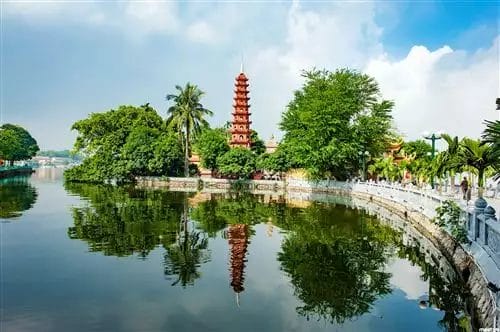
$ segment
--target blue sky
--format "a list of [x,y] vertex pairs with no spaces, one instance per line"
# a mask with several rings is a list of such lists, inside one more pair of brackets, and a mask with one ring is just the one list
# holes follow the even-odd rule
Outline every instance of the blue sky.
[[122,104],[140,105],[149,102],[163,115],[168,106],[164,96],[174,91],[174,85],[193,82],[206,92],[204,104],[216,113],[210,121],[213,125],[221,125],[230,118],[233,81],[239,70],[242,55],[250,79],[254,128],[266,139],[272,134],[280,136],[278,126],[280,115],[293,93],[302,83],[299,71],[314,67],[331,69],[348,66],[367,72],[379,81],[384,98],[395,100],[395,127],[411,140],[426,130],[442,130],[459,135],[479,136],[483,120],[499,118],[493,102],[499,94],[499,15],[498,2],[312,2],[173,2],[149,1],[92,2],[2,1],[2,121],[23,125],[30,130],[44,149],[71,148],[76,134],[70,131],[71,124],[93,112],[101,112]]

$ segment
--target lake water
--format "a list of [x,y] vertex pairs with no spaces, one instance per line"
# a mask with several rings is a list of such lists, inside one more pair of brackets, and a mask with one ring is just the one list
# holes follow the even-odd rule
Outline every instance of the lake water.
[[425,252],[420,244],[407,240],[408,236],[388,226],[372,215],[345,206],[315,202],[285,202],[282,197],[239,195],[225,196],[148,191],[127,187],[113,187],[77,184],[63,185],[59,169],[41,169],[30,177],[9,179],[0,182],[2,331],[444,331],[457,331],[468,324],[461,295],[465,290],[449,268],[438,267],[437,258]]

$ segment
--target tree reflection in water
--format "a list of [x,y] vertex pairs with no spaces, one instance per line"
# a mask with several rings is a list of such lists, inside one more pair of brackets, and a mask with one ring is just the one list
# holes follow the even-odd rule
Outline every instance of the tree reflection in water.
[[14,177],[12,178],[4,179],[0,180],[0,218],[5,219],[20,217],[24,211],[31,209],[36,201],[38,195],[36,189],[29,183],[29,177]]
[[466,307],[465,299],[471,294],[462,280],[451,270],[451,275],[443,275],[438,268],[430,264],[425,261],[425,253],[421,252],[418,246],[406,246],[400,245],[398,253],[398,257],[407,259],[414,265],[420,266],[423,271],[420,279],[429,282],[429,297],[428,301],[421,301],[423,306],[433,307],[444,311],[443,317],[438,323],[445,331],[456,332],[469,331],[470,322],[468,317],[463,314]]
[[202,275],[198,270],[202,263],[208,262],[210,258],[208,247],[208,238],[205,233],[195,230],[189,230],[190,224],[188,220],[189,217],[188,212],[187,200],[184,200],[182,216],[182,222],[180,225],[180,231],[176,234],[177,240],[172,244],[165,247],[166,251],[164,258],[164,273],[169,278],[175,274],[178,278],[172,283],[172,287],[178,284],[185,288],[188,285],[194,285],[194,281]]
[[83,198],[85,202],[84,206],[71,208],[75,225],[67,230],[70,238],[83,240],[88,242],[90,252],[102,252],[106,255],[125,256],[136,254],[144,259],[157,245],[169,246],[176,241],[178,226],[181,217],[184,194],[175,194],[156,191],[147,191],[135,189],[131,187],[118,187],[102,185],[74,184],[65,184],[66,189],[72,194],[76,194]]
[[299,215],[297,220],[286,222],[286,226],[291,232],[285,239],[278,257],[283,271],[288,274],[295,289],[295,294],[303,304],[296,311],[307,318],[324,319],[333,322],[341,323],[348,319],[361,315],[369,311],[374,301],[380,297],[391,292],[389,281],[391,275],[383,270],[390,253],[387,248],[397,235],[392,229],[379,223],[369,216],[359,217],[359,212],[343,207],[324,206],[320,204],[313,204]]
[[165,248],[164,261],[164,275],[175,285],[184,287],[192,285],[201,277],[200,266],[210,260],[209,239],[222,235],[228,242],[230,253],[228,280],[236,295],[244,290],[245,268],[249,241],[254,234],[253,224],[271,223],[286,232],[278,257],[281,268],[289,277],[293,286],[295,295],[301,303],[296,312],[308,319],[324,320],[340,323],[369,312],[376,300],[391,292],[390,274],[384,270],[388,259],[396,254],[420,266],[424,272],[422,278],[429,281],[431,290],[429,302],[445,312],[440,324],[449,331],[460,331],[463,324],[459,317],[464,307],[463,296],[465,290],[460,282],[441,276],[439,270],[427,264],[421,254],[412,247],[403,246],[400,234],[381,223],[374,217],[348,207],[316,203],[298,208],[279,201],[270,201],[262,197],[245,195],[226,197],[218,195],[210,195],[194,202],[194,197],[188,200],[187,194],[161,191],[138,190],[133,188],[77,184],[66,184],[67,191],[82,197],[86,203],[81,207],[72,208],[74,225],[68,229],[69,238],[87,241],[90,251],[99,251],[107,255],[126,256],[136,254],[140,257],[146,257],[150,251],[161,245]]

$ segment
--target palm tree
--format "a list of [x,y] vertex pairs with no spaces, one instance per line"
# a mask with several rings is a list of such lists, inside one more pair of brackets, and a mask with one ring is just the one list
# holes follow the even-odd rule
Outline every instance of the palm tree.
[[500,157],[500,121],[496,120],[498,121],[485,121],[485,122],[487,126],[483,133],[482,137],[483,139],[483,143],[490,144],[491,144],[493,151],[493,155],[496,157]]
[[496,169],[499,164],[499,160],[497,156],[495,156],[494,150],[490,144],[481,143],[481,141],[468,138],[463,138],[459,145],[456,157],[450,162],[449,167],[453,169],[465,168],[466,167],[471,167],[477,171],[478,179],[478,188],[479,186],[478,196],[482,197],[484,186],[484,175],[486,170],[490,167]]
[[168,94],[165,99],[174,101],[174,105],[169,108],[167,112],[168,114],[167,124],[178,131],[180,140],[182,141],[185,153],[185,162],[184,173],[187,178],[189,175],[189,161],[191,141],[201,130],[204,126],[208,126],[208,122],[203,117],[207,115],[211,116],[213,113],[204,107],[200,102],[201,97],[205,94],[195,85],[193,85],[188,82],[184,88],[177,85],[176,88],[179,94]]
[[457,171],[462,171],[461,167],[457,167],[457,163],[453,161],[457,158],[460,144],[458,137],[456,136],[452,138],[449,134],[442,134],[441,138],[442,137],[446,142],[448,146],[447,150],[444,151],[438,154],[437,158],[435,160],[435,172],[438,177],[442,177],[449,173],[451,179],[450,183],[452,190],[455,185],[455,175]]

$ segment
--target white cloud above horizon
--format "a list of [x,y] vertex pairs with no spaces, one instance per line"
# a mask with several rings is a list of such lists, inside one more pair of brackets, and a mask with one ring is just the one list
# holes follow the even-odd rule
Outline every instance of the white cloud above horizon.
[[414,46],[404,59],[391,61],[386,55],[370,60],[367,65],[365,71],[376,78],[380,85],[384,97],[395,101],[394,118],[397,125],[402,134],[411,139],[415,139],[421,136],[422,131],[443,131],[453,135],[479,137],[484,127],[483,123],[485,119],[493,120],[497,119],[494,102],[499,92],[499,60],[498,56],[499,38],[497,37],[493,42],[490,48],[471,54],[460,50],[453,50],[446,45],[432,52],[424,46]]
[[[131,37],[130,48],[144,47],[150,36],[160,35],[169,52],[171,45],[168,38],[183,39],[182,53],[197,52],[203,47],[203,52],[228,55],[222,62],[237,71],[242,53],[245,59],[245,68],[250,80],[254,128],[266,139],[272,134],[279,136],[278,124],[283,110],[303,81],[300,71],[314,67],[332,70],[341,67],[351,67],[365,72],[375,77],[381,88],[382,96],[395,102],[394,117],[397,129],[409,139],[418,138],[421,132],[443,130],[455,135],[479,136],[485,119],[494,119],[498,117],[494,102],[499,93],[499,34],[489,47],[473,51],[453,49],[444,43],[438,47],[415,44],[402,55],[390,54],[383,38],[385,28],[375,19],[382,6],[377,3],[331,3],[315,6],[295,1],[291,4],[282,4],[271,6],[259,3],[241,5],[232,3],[204,4],[188,4],[183,9],[175,2],[150,1],[138,2],[130,1],[111,4],[91,2],[77,6],[58,2],[7,2],[3,4],[3,15],[9,19],[23,22],[27,25],[60,25],[77,24],[95,29],[113,29]],[[222,69],[210,67],[200,69],[196,67],[211,95],[211,108],[229,113],[231,91],[224,92],[233,82],[221,87],[217,77]],[[463,32],[463,38],[469,39],[491,28],[479,25]],[[194,66],[182,57],[182,66]]]

